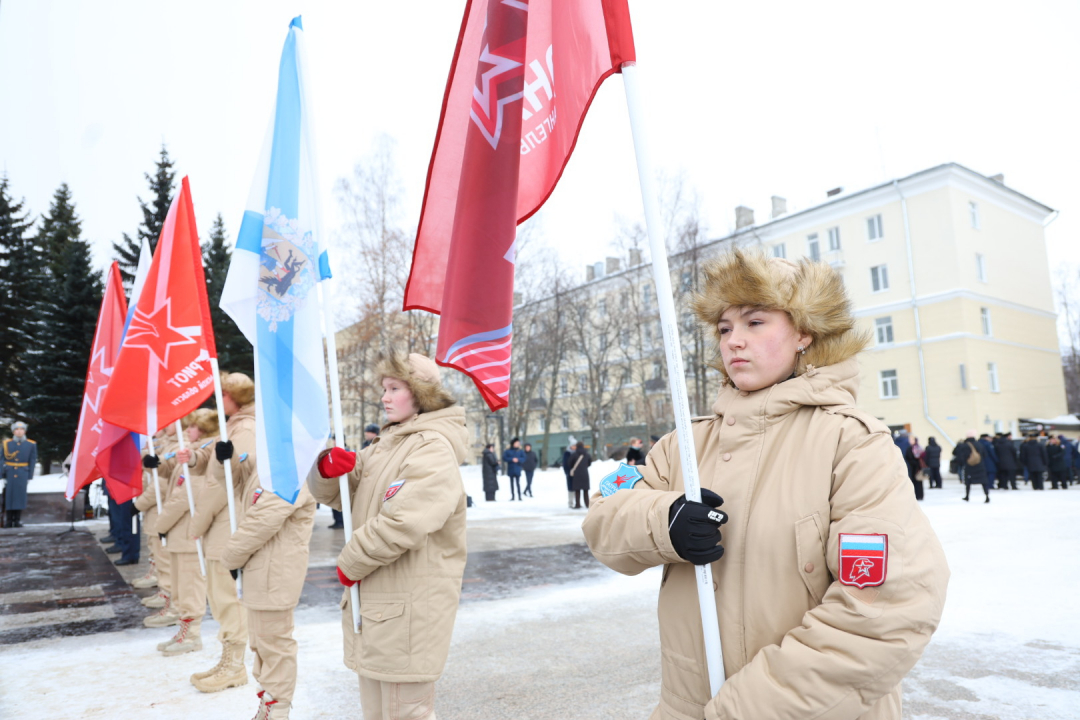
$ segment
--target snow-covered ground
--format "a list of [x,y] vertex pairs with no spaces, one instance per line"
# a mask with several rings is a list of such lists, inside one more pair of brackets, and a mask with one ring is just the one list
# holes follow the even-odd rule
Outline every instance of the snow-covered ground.
[[[924,507],[944,545],[952,572],[945,616],[925,656],[905,682],[905,717],[914,720],[946,718],[1021,720],[1080,719],[1080,527],[1080,489],[994,492],[990,504],[961,502],[962,487],[952,478],[943,490],[928,490]],[[506,599],[465,603],[460,608],[450,660],[437,692],[439,714],[445,718],[646,718],[659,692],[659,653],[655,616],[657,571],[632,578],[606,573],[567,584],[537,588]],[[153,649],[169,630],[134,630],[0,647],[0,719],[153,717],[170,720],[191,717],[242,717],[255,711],[254,686],[208,696],[193,690],[186,677],[216,662],[215,624],[204,622],[204,651],[166,659]],[[522,531],[539,544],[546,529],[550,544],[579,540],[583,511],[568,510],[561,471],[537,473],[533,498],[510,504],[506,477],[501,477],[497,503],[484,503],[478,468],[465,468],[463,474],[476,506],[469,511],[469,538],[516,547]],[[302,609],[296,617],[300,672],[293,718],[361,718],[354,676],[341,663],[341,633],[337,607]],[[604,472],[595,465],[594,487]]]

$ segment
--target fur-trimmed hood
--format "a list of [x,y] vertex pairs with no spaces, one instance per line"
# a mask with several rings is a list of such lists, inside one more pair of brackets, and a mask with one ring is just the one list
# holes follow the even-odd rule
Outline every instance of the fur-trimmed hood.
[[456,401],[450,393],[441,383],[439,368],[431,359],[416,353],[406,355],[391,353],[381,358],[376,368],[376,382],[380,384],[384,378],[390,377],[404,381],[409,386],[420,413],[431,412],[453,406]]
[[711,364],[728,380],[719,351],[719,331],[717,326],[722,314],[730,307],[750,307],[787,312],[797,331],[810,335],[814,339],[796,366],[796,375],[802,375],[809,366],[822,367],[837,364],[853,357],[870,343],[870,335],[855,329],[855,319],[840,275],[828,264],[803,258],[797,264],[785,259],[768,257],[762,252],[736,249],[704,265],[703,289],[693,297],[692,306],[700,322],[710,328],[716,342],[716,354]]

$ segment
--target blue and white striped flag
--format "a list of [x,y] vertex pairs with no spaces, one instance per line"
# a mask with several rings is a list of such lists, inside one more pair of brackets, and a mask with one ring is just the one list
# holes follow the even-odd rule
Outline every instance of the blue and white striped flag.
[[220,303],[254,347],[257,432],[257,468],[261,486],[294,503],[301,485],[329,435],[329,413],[319,305],[316,284],[331,275],[319,224],[310,120],[305,99],[304,36],[300,16],[291,21],[280,62],[276,109],[241,225]]

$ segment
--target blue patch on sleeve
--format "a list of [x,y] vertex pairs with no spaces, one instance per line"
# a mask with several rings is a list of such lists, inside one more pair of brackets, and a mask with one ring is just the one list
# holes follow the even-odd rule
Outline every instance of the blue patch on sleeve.
[[643,478],[642,474],[635,466],[631,466],[624,463],[620,463],[619,467],[614,471],[603,478],[600,483],[600,489],[602,496],[607,497],[620,490],[629,489],[633,488],[636,483]]
[[164,457],[162,458],[166,460],[171,459],[176,456],[176,452],[170,452],[163,456]]
[[216,441],[211,440],[201,446],[200,449],[204,449],[206,448],[215,442]]
[[248,457],[248,453],[242,453],[239,457],[239,462],[244,462]]

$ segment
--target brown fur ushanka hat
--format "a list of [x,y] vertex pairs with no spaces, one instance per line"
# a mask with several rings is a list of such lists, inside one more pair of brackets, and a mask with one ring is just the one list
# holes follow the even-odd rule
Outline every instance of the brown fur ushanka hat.
[[704,265],[703,289],[692,299],[692,307],[700,322],[712,329],[717,345],[717,352],[712,364],[727,379],[719,351],[719,331],[717,326],[722,314],[731,307],[751,307],[769,310],[783,310],[789,315],[797,331],[810,335],[814,340],[799,359],[795,374],[802,374],[808,365],[819,367],[835,364],[854,356],[869,344],[869,334],[855,330],[855,319],[840,275],[828,264],[803,258],[797,264],[785,259],[768,257],[762,252],[736,249]]
[[438,365],[431,359],[416,353],[411,353],[406,356],[395,353],[391,353],[381,358],[376,368],[376,381],[381,384],[382,380],[389,377],[404,381],[409,387],[420,413],[431,412],[452,406],[456,401],[447,389],[442,385]]

